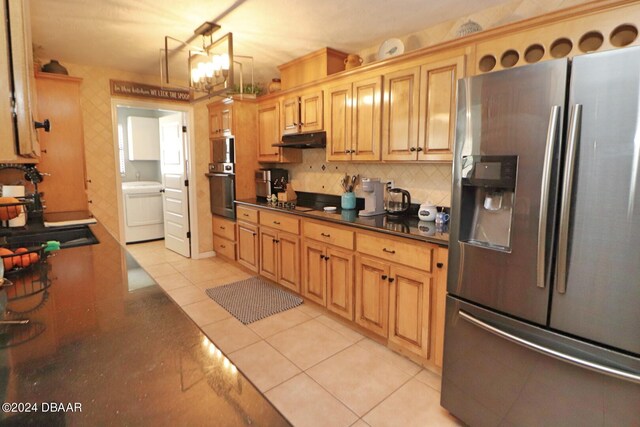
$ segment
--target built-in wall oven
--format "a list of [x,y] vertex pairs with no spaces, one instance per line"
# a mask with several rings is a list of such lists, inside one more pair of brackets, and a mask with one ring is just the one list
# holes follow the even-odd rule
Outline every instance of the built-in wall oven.
[[210,209],[212,214],[235,219],[235,209],[234,205],[235,195],[235,174],[234,137],[228,137],[226,138],[215,138],[210,140],[211,146],[211,162],[209,165],[209,172],[205,175],[209,178],[210,190]]

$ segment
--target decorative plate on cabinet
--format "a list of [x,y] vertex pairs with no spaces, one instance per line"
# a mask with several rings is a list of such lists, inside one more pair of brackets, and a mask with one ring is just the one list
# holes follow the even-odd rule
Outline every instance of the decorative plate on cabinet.
[[404,45],[400,39],[392,38],[388,39],[382,43],[378,51],[377,57],[379,61],[385,59],[404,53]]

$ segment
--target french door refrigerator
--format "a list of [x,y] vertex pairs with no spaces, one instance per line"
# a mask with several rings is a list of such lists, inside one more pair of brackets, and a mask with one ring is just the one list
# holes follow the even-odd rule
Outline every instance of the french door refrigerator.
[[441,405],[471,426],[525,425],[610,426],[640,425],[640,46],[579,56],[572,60],[560,59],[464,79],[458,81],[458,109],[454,160],[444,356]]

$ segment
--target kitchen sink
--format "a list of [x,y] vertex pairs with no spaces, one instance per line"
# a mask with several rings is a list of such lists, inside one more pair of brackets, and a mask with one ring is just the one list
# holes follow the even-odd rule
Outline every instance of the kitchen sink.
[[21,233],[5,237],[6,243],[9,247],[30,247],[39,245],[48,241],[59,241],[61,249],[97,244],[99,241],[87,225],[83,225],[60,229],[45,229],[34,231]]

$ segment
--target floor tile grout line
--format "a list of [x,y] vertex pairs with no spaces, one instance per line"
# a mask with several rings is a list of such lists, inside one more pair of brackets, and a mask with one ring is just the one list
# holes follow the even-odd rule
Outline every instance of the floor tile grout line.
[[266,395],[267,392],[283,384],[298,375],[305,372],[304,370],[303,370],[294,363],[284,355],[278,351],[278,349],[274,347],[265,339],[261,340],[263,341],[277,353],[290,363],[297,369],[300,371],[288,378],[271,387],[267,389],[262,392],[263,395]]
[[388,398],[399,390],[407,384],[413,379],[415,379],[413,377],[409,377],[409,378],[394,390],[391,392],[386,396],[379,402],[368,411],[360,417],[363,418],[380,405],[384,403]]

